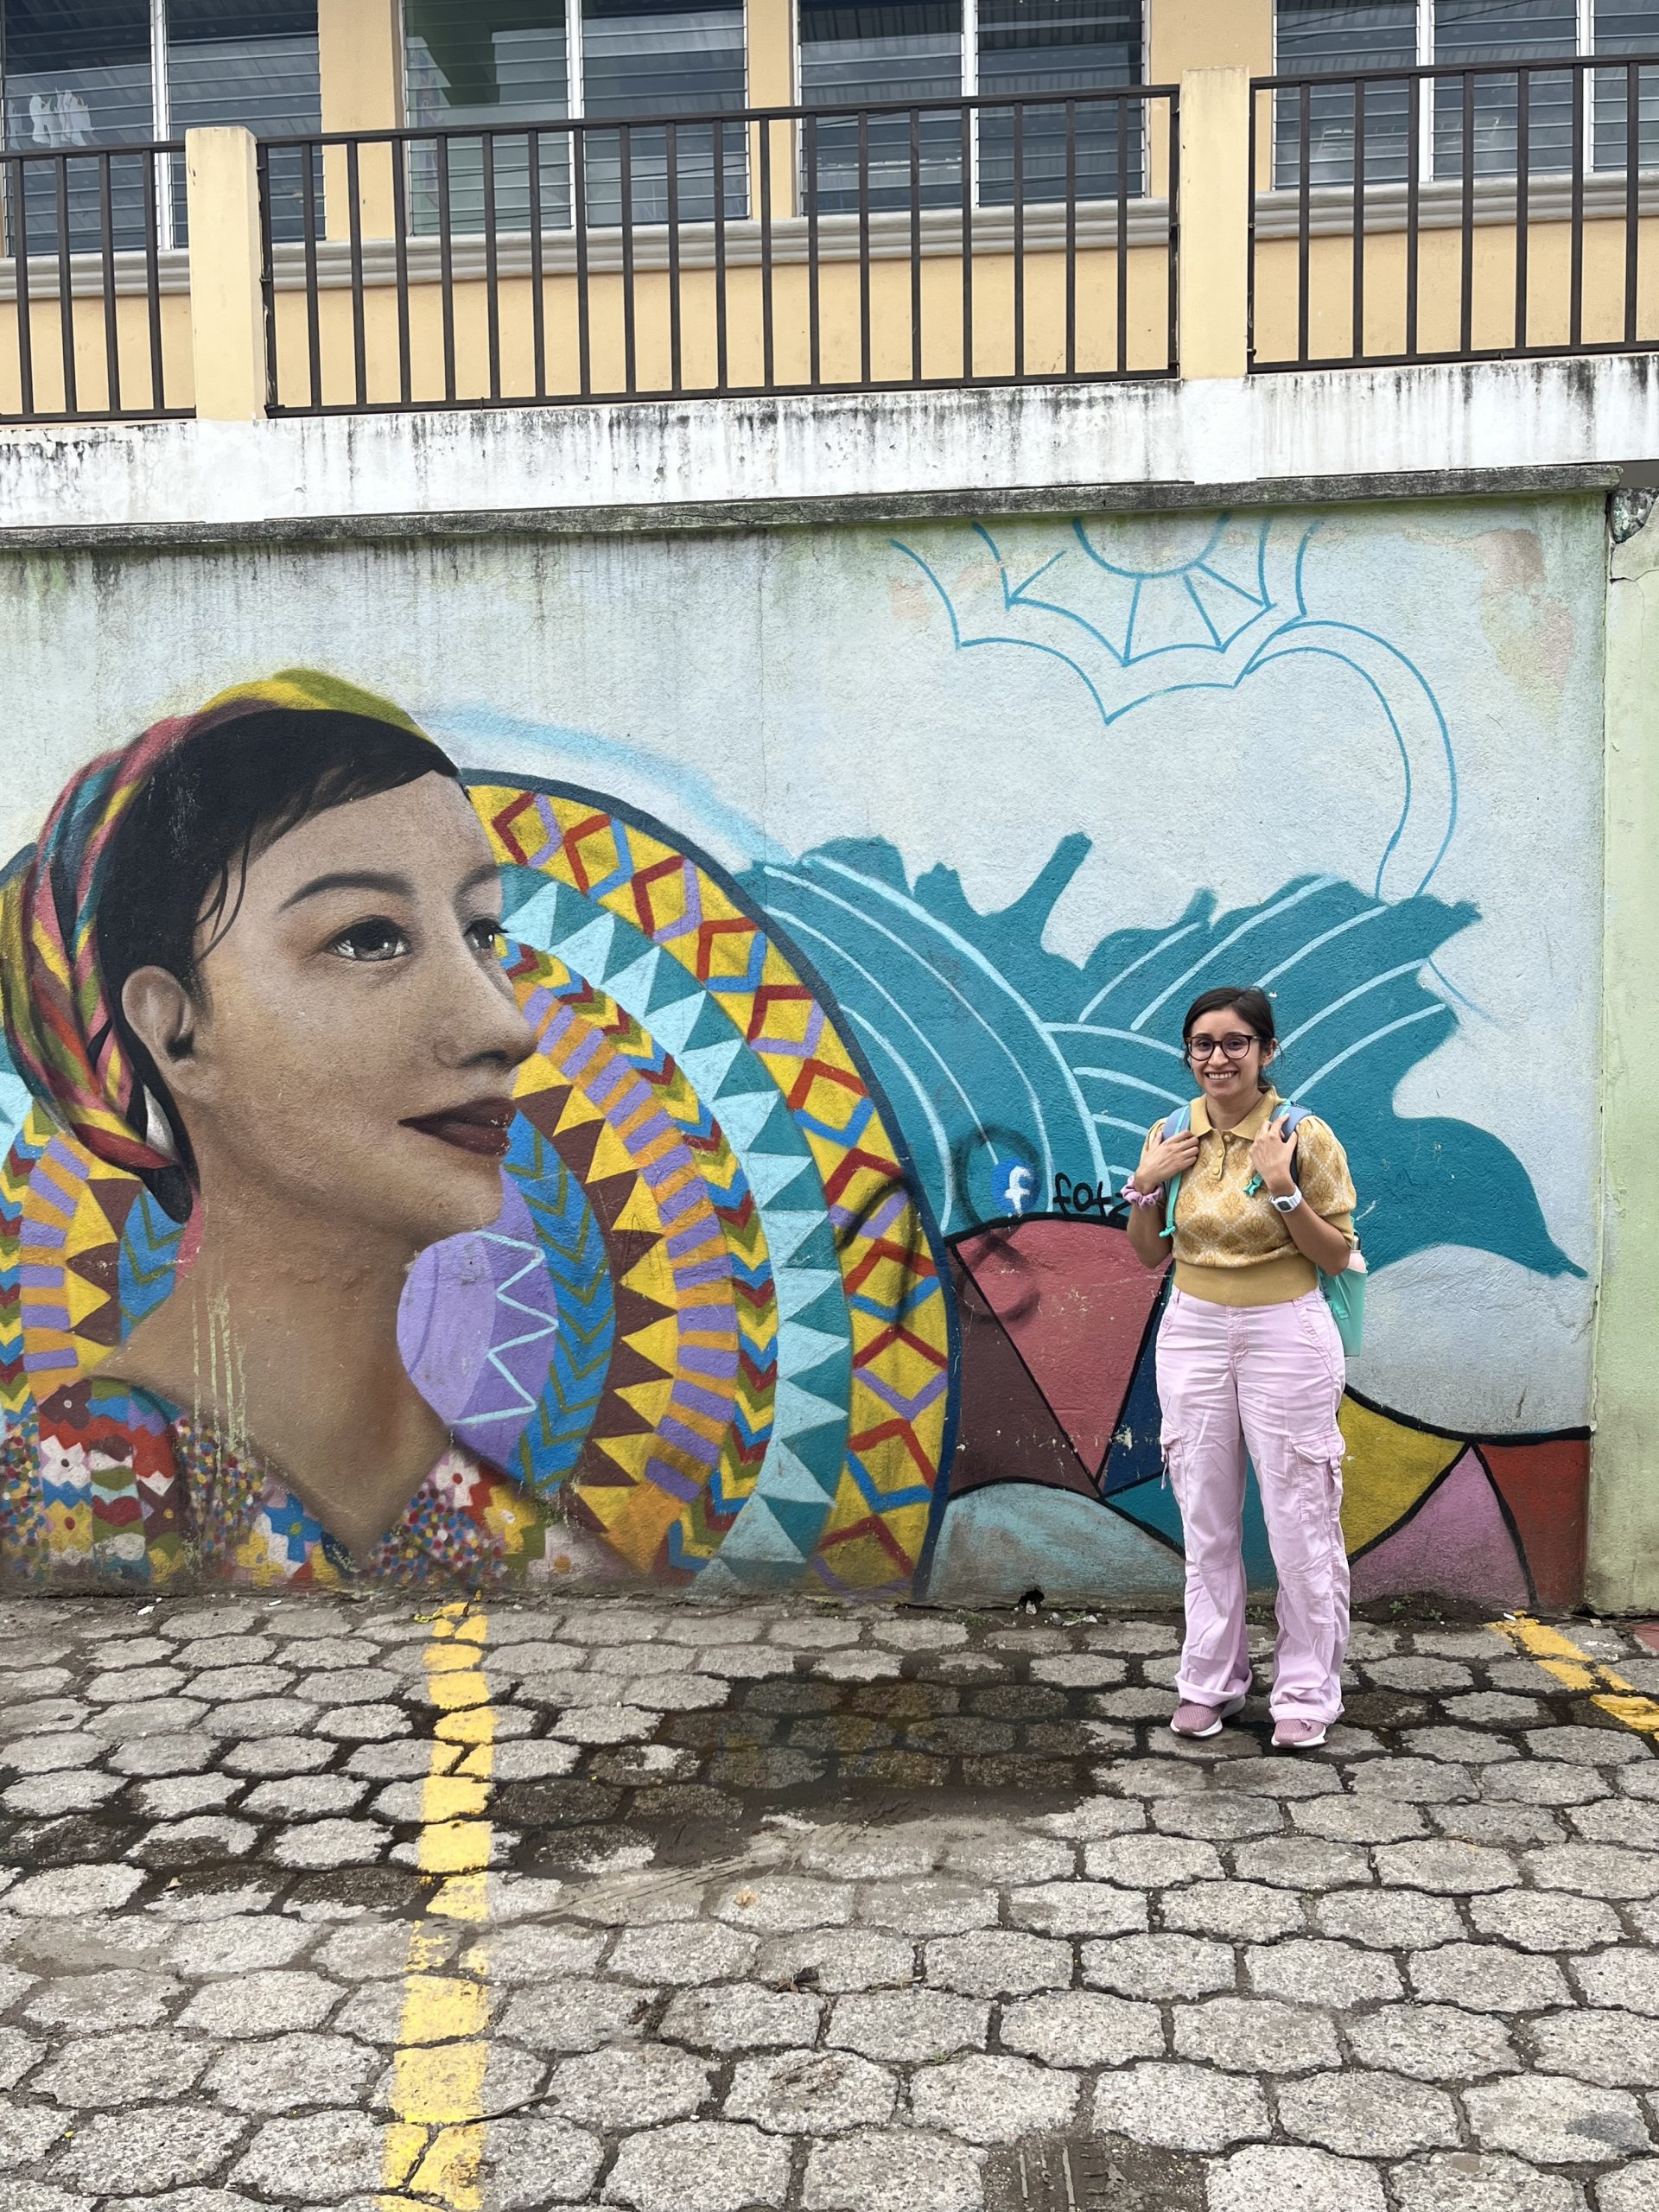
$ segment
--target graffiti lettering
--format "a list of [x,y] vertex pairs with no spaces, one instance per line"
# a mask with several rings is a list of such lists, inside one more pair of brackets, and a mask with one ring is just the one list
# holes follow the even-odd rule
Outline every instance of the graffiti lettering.
[[1082,1179],[1075,1181],[1063,1172],[1057,1172],[1053,1179],[1052,1210],[1065,1217],[1093,1217],[1103,1222],[1123,1214],[1122,1201],[1115,1198],[1107,1183],[1092,1184]]

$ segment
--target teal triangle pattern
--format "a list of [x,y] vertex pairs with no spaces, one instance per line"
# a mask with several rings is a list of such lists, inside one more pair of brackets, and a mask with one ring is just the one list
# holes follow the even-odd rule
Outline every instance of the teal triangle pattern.
[[798,1319],[780,1320],[778,1332],[778,1345],[780,1364],[786,1360],[792,1370],[803,1370],[839,1351],[841,1346],[836,1334],[808,1325]]
[[700,1001],[695,993],[672,1004],[662,1006],[648,1016],[639,1015],[632,1004],[614,989],[611,995],[643,1025],[650,1035],[678,1061],[683,1062],[686,1041],[699,1018]]
[[625,960],[630,949],[624,940],[613,944],[613,953],[624,956],[625,964],[596,980],[621,1005],[628,1007],[648,1002],[656,970],[665,957],[655,948],[636,960]]
[[799,1260],[817,1266],[834,1263],[833,1236],[824,1213],[792,1211],[777,1215],[775,1237],[773,1218],[763,1214],[775,1272],[785,1262]]
[[811,1501],[798,1501],[772,1494],[766,1497],[763,1503],[804,1559],[809,1557],[823,1528],[830,1502],[820,1494]]
[[552,949],[573,973],[591,982],[598,982],[611,959],[614,931],[614,917],[602,912],[588,919],[587,925]]
[[[739,1156],[760,1215],[779,1301],[778,1384],[772,1435],[757,1482],[722,1543],[719,1558],[736,1572],[746,1555],[797,1569],[811,1548],[838,1482],[844,1450],[851,1372],[851,1331],[821,1178],[805,1139],[767,1070],[716,999],[639,928],[566,885],[515,870],[534,887],[512,912],[514,936],[562,959],[576,975],[606,990],[681,1067]],[[774,1497],[794,1507],[792,1534],[771,1514]],[[807,1500],[817,1517],[808,1535]]]
[[718,1106],[718,1091],[743,1047],[734,1035],[720,1043],[709,1046],[681,1048],[676,1055],[679,1065],[690,1079],[701,1097]]
[[[746,1172],[759,1204],[775,1203],[811,1173],[811,1162],[758,1152],[745,1159]],[[798,1196],[808,1196],[808,1189],[804,1184]]]
[[758,1497],[750,1497],[721,1542],[718,1563],[745,1583],[797,1579],[804,1555],[797,1541]]
[[[827,1325],[836,1317],[837,1307],[844,1302],[839,1274],[834,1268],[818,1268],[804,1266],[791,1268],[778,1280],[779,1319],[805,1319],[812,1326]],[[821,1298],[832,1301],[819,1318],[814,1319],[814,1310]],[[787,1296],[781,1286],[787,1282]]]
[[722,1091],[712,1103],[722,1127],[741,1157],[759,1145],[762,1132],[766,1129],[779,1102],[775,1090],[767,1095]]

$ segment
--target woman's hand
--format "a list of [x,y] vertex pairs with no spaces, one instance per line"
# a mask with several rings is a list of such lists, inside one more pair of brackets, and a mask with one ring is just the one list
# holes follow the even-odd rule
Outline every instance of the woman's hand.
[[1184,1175],[1197,1163],[1199,1149],[1199,1138],[1189,1130],[1167,1140],[1161,1139],[1151,1147],[1131,1179],[1136,1190],[1148,1193],[1163,1187],[1179,1175]]
[[1251,1154],[1253,1167],[1268,1192],[1276,1196],[1287,1196],[1294,1187],[1294,1166],[1296,1141],[1295,1132],[1282,1121],[1270,1121],[1253,1143]]

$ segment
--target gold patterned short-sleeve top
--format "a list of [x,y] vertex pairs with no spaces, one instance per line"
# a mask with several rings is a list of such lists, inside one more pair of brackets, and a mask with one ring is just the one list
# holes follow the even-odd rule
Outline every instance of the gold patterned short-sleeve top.
[[[1211,1128],[1204,1099],[1194,1100],[1190,1109],[1190,1131],[1200,1140],[1198,1160],[1183,1178],[1178,1200],[1173,1248],[1175,1287],[1193,1297],[1228,1306],[1258,1306],[1294,1300],[1316,1287],[1319,1271],[1296,1248],[1285,1221],[1263,1189],[1249,1190],[1255,1175],[1250,1149],[1281,1100],[1271,1090],[1236,1128],[1223,1133]],[[1357,1198],[1344,1148],[1327,1124],[1309,1114],[1295,1129],[1295,1176],[1306,1203],[1354,1241],[1353,1216]],[[1163,1132],[1161,1120],[1148,1131],[1141,1158]]]

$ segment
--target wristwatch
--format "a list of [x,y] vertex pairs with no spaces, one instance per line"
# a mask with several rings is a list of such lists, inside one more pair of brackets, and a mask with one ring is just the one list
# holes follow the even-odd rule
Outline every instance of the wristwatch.
[[1300,1207],[1303,1203],[1303,1196],[1300,1189],[1293,1189],[1290,1192],[1283,1195],[1271,1195],[1270,1201],[1274,1209],[1282,1214],[1288,1215]]

